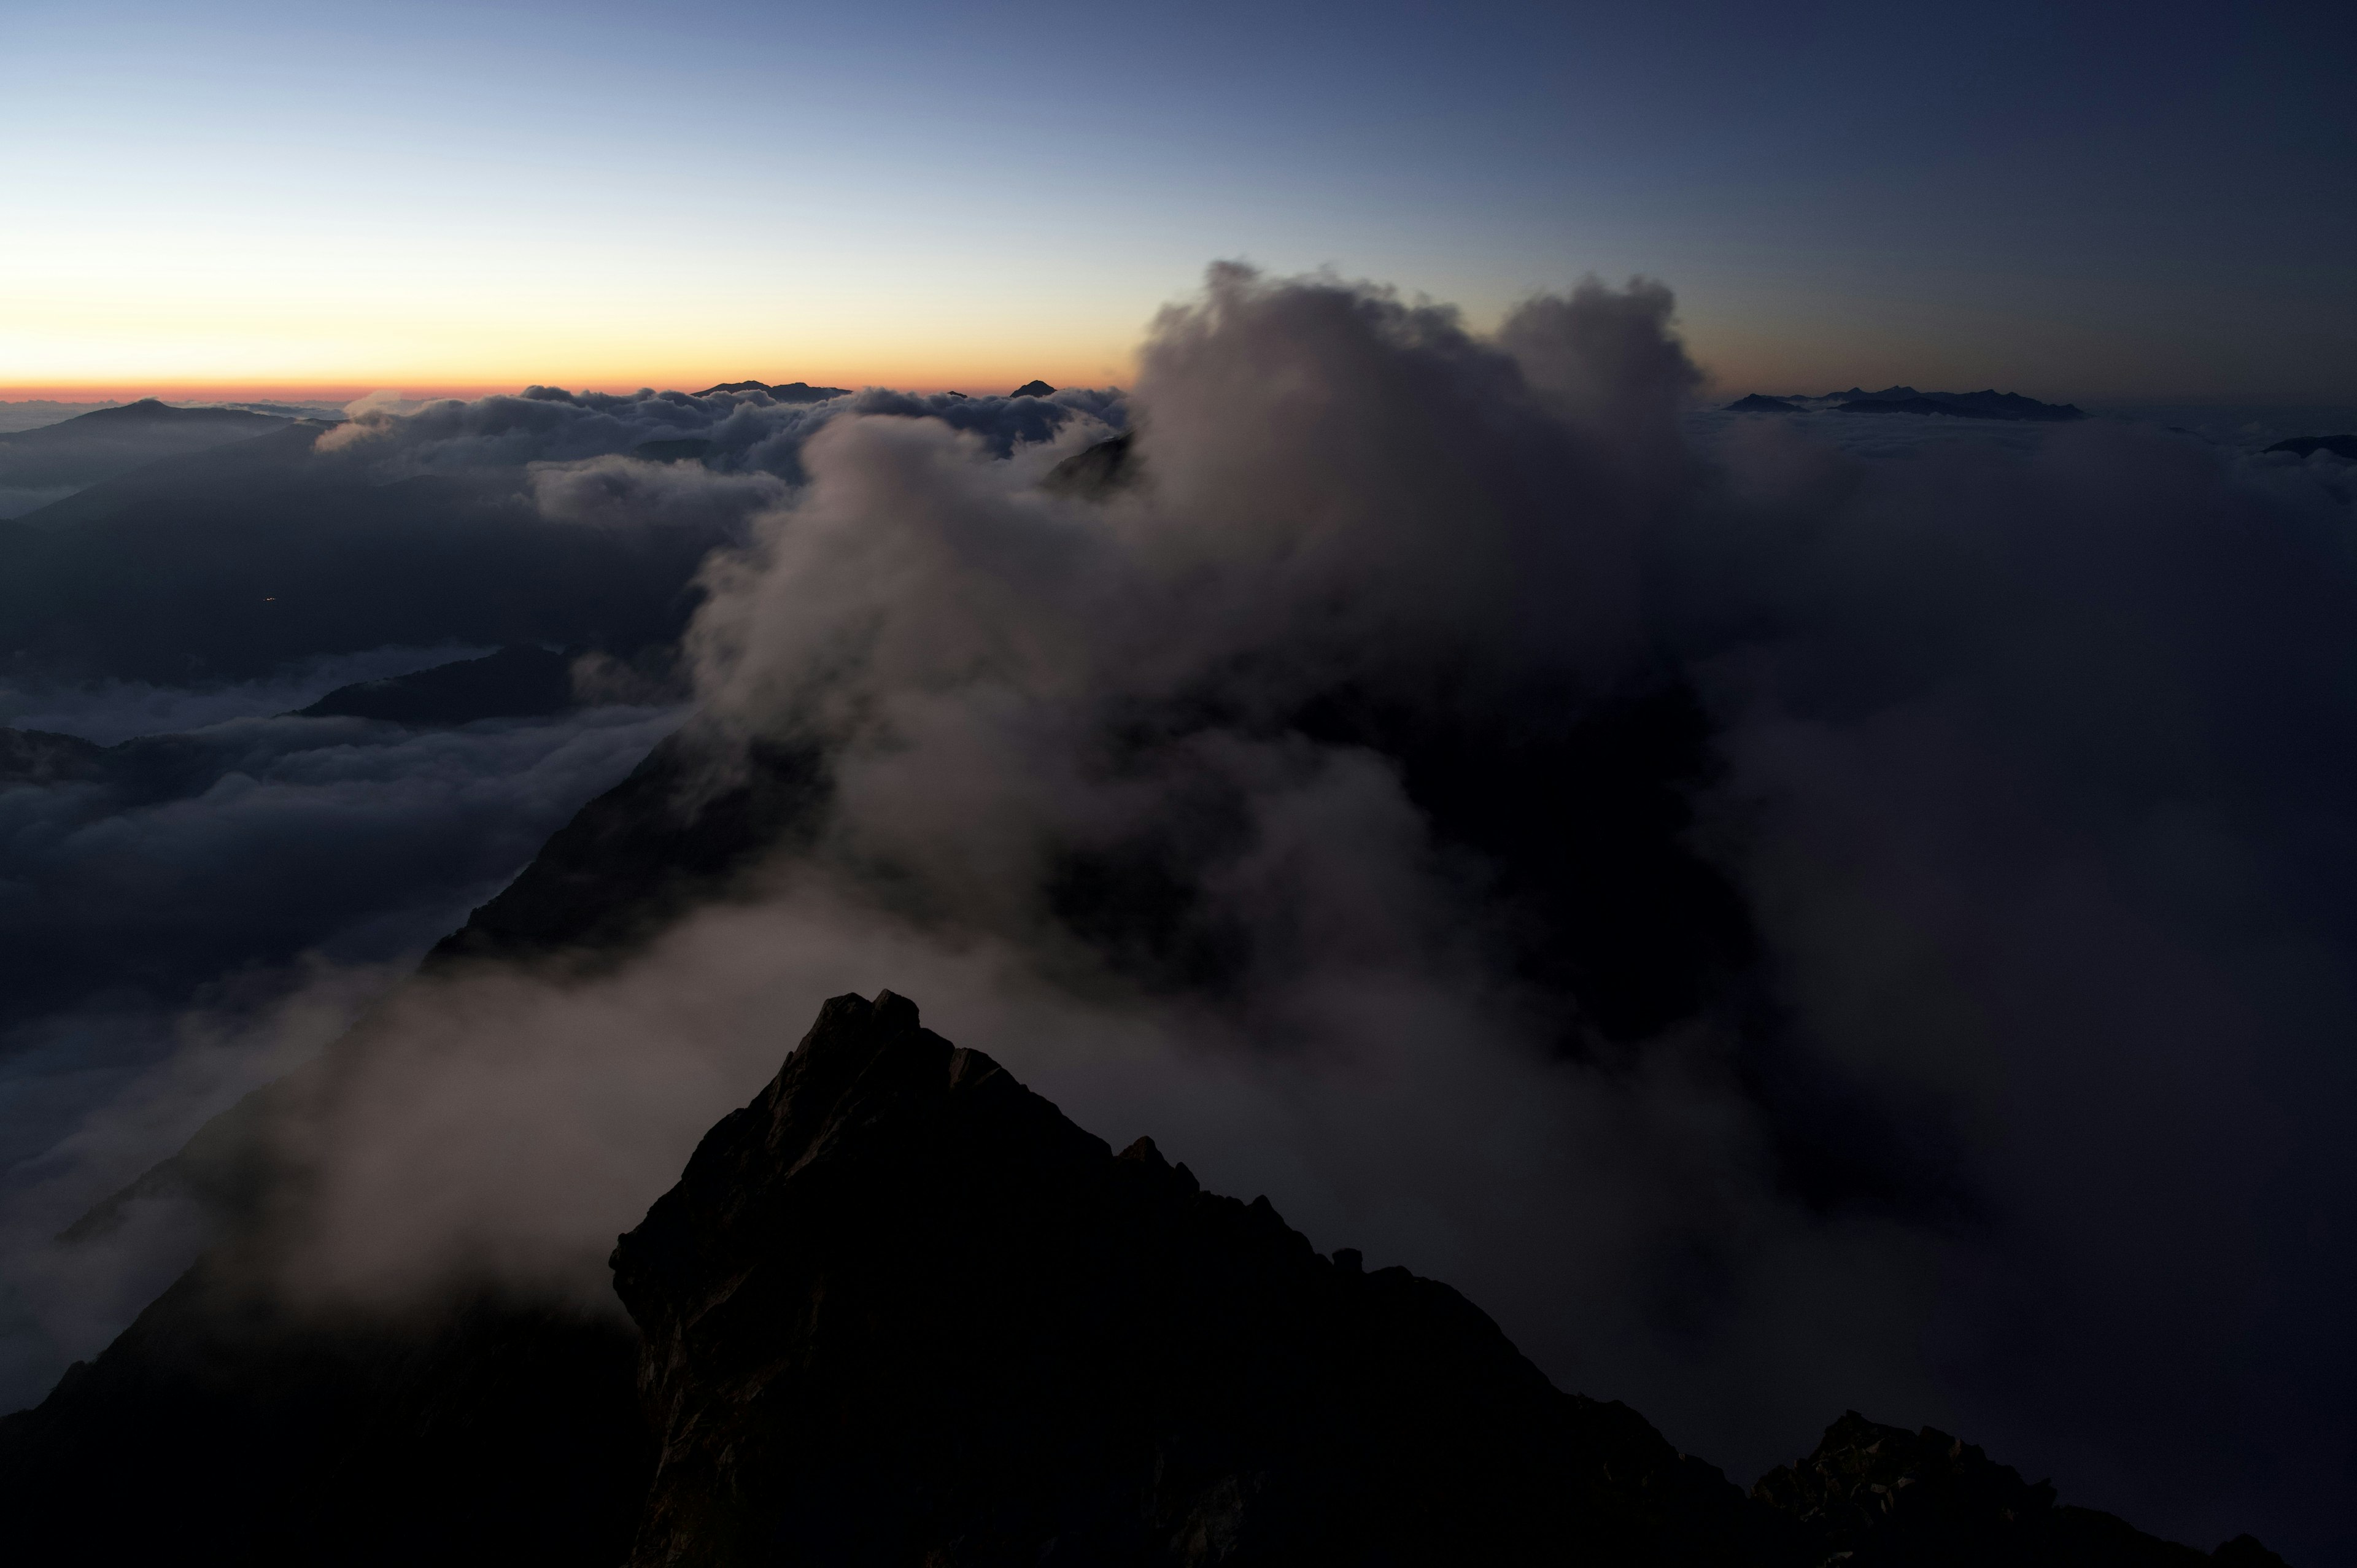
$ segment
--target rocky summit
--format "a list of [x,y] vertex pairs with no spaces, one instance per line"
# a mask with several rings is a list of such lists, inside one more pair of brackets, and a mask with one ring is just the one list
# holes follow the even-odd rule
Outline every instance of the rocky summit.
[[1211,1195],[1143,1139],[1117,1155],[989,1059],[922,1029],[913,1004],[888,994],[837,997],[762,1097],[714,1129],[680,1181],[615,1251],[616,1287],[645,1337],[640,1381],[662,1448],[633,1561],[651,1565],[791,1562],[1053,1563],[1553,1561],[1573,1541],[1616,1561],[1718,1561],[1745,1540],[1755,1509],[1713,1468],[1680,1455],[1631,1410],[1559,1393],[1480,1312],[1445,1284],[1319,1255],[1268,1206]]
[[2074,1507],[1944,1433],[1907,1433],[1846,1414],[1812,1456],[1743,1492],[1622,1405],[1561,1392],[1457,1291],[1394,1267],[1367,1272],[1353,1251],[1320,1255],[1269,1206],[1211,1194],[1144,1138],[1117,1154],[989,1058],[924,1029],[914,1004],[889,993],[834,998],[761,1094],[709,1131],[677,1183],[613,1251],[614,1286],[636,1329],[490,1295],[393,1319],[317,1318],[265,1297],[238,1262],[254,1236],[224,1240],[92,1365],[76,1367],[40,1407],[0,1421],[0,1547],[12,1561],[550,1564],[689,1568],[759,1564],[991,1568],[1000,1565],[1509,1564],[1960,1565],[2281,1568],[2247,1536],[2204,1554]]

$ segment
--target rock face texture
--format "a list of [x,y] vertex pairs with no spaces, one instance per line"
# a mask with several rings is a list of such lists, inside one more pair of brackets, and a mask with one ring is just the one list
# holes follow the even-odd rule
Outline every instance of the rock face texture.
[[1211,1196],[1143,1139],[1118,1156],[990,1060],[923,1030],[910,1003],[836,997],[764,1094],[712,1130],[681,1179],[614,1252],[617,1288],[645,1337],[640,1380],[662,1448],[632,1562],[640,1564],[831,1563],[1699,1563],[1752,1556],[1780,1537],[1773,1516],[1623,1407],[1562,1394],[1470,1303],[1438,1283],[1321,1257],[1266,1204]]

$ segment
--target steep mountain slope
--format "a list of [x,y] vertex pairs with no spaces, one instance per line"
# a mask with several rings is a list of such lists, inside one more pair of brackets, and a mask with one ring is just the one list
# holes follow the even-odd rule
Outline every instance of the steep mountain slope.
[[570,660],[563,653],[527,644],[512,645],[479,659],[457,661],[404,675],[357,683],[334,690],[296,714],[305,717],[350,716],[421,726],[456,725],[489,718],[553,715],[576,705]]
[[709,1134],[681,1180],[615,1251],[617,1288],[646,1337],[641,1379],[663,1445],[633,1561],[645,1565],[787,1561],[1011,1563],[1558,1561],[1570,1552],[1627,1562],[1715,1561],[1774,1543],[1768,1521],[1712,1468],[1678,1455],[1631,1411],[1561,1394],[1462,1296],[1398,1268],[1363,1274],[1354,1255],[1323,1259],[1266,1204],[1211,1196],[1143,1139],[1119,1157],[989,1060],[920,1028],[915,1006],[888,993],[834,998],[768,1090]]
[[[1707,1563],[1780,1568],[1827,1563],[2270,1568],[2277,1560],[2245,1537],[2205,1556],[2054,1499],[1961,1443],[1844,1418],[1813,1456],[1744,1495],[1624,1408],[1556,1391],[1479,1310],[1443,1284],[1314,1252],[1267,1205],[1208,1195],[1143,1138],[1118,1157],[987,1058],[925,1031],[909,1002],[835,997],[759,1097],[721,1122],[613,1257],[617,1291],[637,1326],[487,1293],[379,1312],[290,1300],[264,1204],[90,1365],[77,1365],[38,1408],[0,1420],[0,1549],[20,1561],[345,1563],[738,1564]],[[282,1172],[274,1203],[300,1198]]]

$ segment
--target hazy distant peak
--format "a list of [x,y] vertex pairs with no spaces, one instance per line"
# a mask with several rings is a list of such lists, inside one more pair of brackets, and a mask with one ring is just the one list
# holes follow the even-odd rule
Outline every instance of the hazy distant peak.
[[775,384],[767,389],[773,401],[791,403],[815,403],[850,395],[850,389],[827,386],[813,386],[800,381],[790,383]]
[[1051,395],[1057,389],[1043,381],[1035,379],[1016,389],[1008,396],[1013,397],[1046,397]]
[[693,395],[701,396],[759,391],[768,393],[773,401],[787,403],[814,403],[849,395],[849,389],[809,385],[803,381],[772,384],[748,380],[714,385]]
[[152,397],[114,407],[98,409],[60,423],[87,430],[132,424],[204,424],[234,425],[259,431],[286,423],[285,416],[220,407],[177,407]]

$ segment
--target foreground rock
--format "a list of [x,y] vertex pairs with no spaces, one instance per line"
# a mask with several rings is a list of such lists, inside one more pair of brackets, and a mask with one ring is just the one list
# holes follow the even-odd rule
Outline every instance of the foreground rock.
[[387,1316],[299,1309],[277,1296],[266,1214],[300,1184],[281,1170],[242,1208],[256,1218],[222,1240],[93,1363],[74,1368],[39,1408],[0,1420],[0,1556],[10,1562],[285,1564],[830,1565],[1672,1564],[1876,1568],[2282,1568],[2248,1537],[2205,1555],[2073,1507],[1943,1433],[1909,1433],[1846,1415],[1812,1456],[1742,1493],[1624,1406],[1561,1393],[1456,1291],[1396,1268],[1363,1273],[1355,1252],[1321,1257],[1267,1205],[1211,1195],[1143,1138],[1118,1156],[989,1059],[923,1029],[910,1002],[836,997],[754,1103],[723,1119],[613,1258],[617,1292],[637,1326],[486,1294]]
[[2059,1504],[2050,1483],[2027,1484],[2014,1468],[1992,1462],[1982,1449],[1932,1428],[1912,1432],[1874,1423],[1852,1411],[1828,1429],[1816,1452],[1797,1465],[1773,1470],[1753,1488],[1753,1495],[1804,1528],[1813,1562],[1841,1562],[1848,1568],[1972,1568],[1987,1563],[2026,1568],[2282,1568],[2282,1560],[2249,1536],[2238,1537],[2208,1554],[2147,1535],[2110,1514]]
[[1445,1284],[1319,1256],[1267,1206],[1210,1195],[1143,1139],[1118,1157],[991,1061],[920,1028],[915,1006],[890,994],[836,997],[767,1091],[710,1133],[679,1184],[615,1251],[616,1286],[646,1338],[640,1377],[662,1447],[633,1561],[646,1565],[784,1562],[901,1563],[1717,1561],[1745,1551],[1771,1521],[1712,1467],[1679,1454],[1629,1409],[1559,1393],[1474,1306]]

